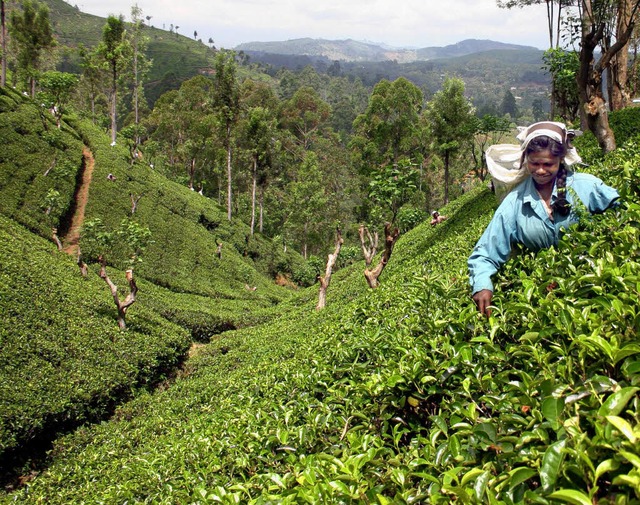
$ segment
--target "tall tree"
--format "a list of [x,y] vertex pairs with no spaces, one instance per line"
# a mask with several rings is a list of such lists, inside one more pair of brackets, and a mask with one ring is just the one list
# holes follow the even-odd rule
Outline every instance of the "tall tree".
[[[596,137],[601,149],[605,153],[612,151],[616,147],[614,134],[609,125],[607,106],[604,98],[602,86],[603,73],[611,64],[612,59],[621,51],[625,51],[634,28],[636,14],[640,5],[640,0],[633,0],[630,7],[625,5],[623,16],[618,15],[618,20],[622,19],[623,26],[618,27],[616,41],[610,44],[604,43],[607,27],[620,5],[617,0],[581,0],[579,4],[581,24],[580,68],[576,78],[580,96],[583,127],[587,127]],[[596,60],[595,53],[599,46],[601,50],[600,57]]]
[[558,115],[567,123],[573,122],[579,116],[580,103],[578,89],[576,83],[576,76],[580,67],[579,54],[575,51],[556,48],[545,51],[543,57],[544,67],[550,72],[553,84],[551,97]]
[[227,215],[229,222],[232,217],[232,136],[234,127],[238,120],[240,110],[239,93],[239,86],[237,78],[237,65],[234,51],[220,51],[216,54],[213,99],[214,105],[220,120],[226,153],[227,181]]
[[2,54],[0,80],[0,86],[4,87],[6,84],[6,75],[7,67],[6,63],[7,57],[7,40],[6,19],[5,2],[4,0],[0,0],[0,36],[2,37],[1,48]]
[[[628,89],[629,49],[629,42],[612,57],[611,64],[608,69],[609,101],[611,110],[619,110],[625,107],[629,104],[631,98]],[[614,37],[616,41],[625,38],[625,34],[628,26],[633,20],[633,2],[630,0],[617,0],[617,12]],[[610,44],[610,37],[605,37],[605,44],[608,48]]]
[[354,137],[351,142],[351,146],[358,159],[357,162],[364,172],[381,168],[387,165],[396,163],[403,158],[411,158],[415,153],[419,131],[420,115],[422,110],[424,97],[421,90],[407,79],[402,77],[392,82],[385,80],[380,81],[374,88],[367,107],[364,113],[359,115],[354,122]]
[[286,195],[286,206],[288,215],[285,227],[291,235],[296,237],[299,243],[303,257],[307,259],[310,243],[315,239],[319,239],[319,232],[327,215],[323,211],[329,203],[324,190],[324,183],[316,154],[311,151],[307,151],[293,181],[287,186]]
[[282,125],[292,133],[303,150],[309,150],[312,145],[314,137],[327,122],[331,113],[331,109],[328,103],[325,102],[313,88],[307,86],[303,86],[296,91],[292,97],[283,104],[280,113]]
[[256,214],[256,199],[258,182],[259,178],[267,178],[265,173],[272,164],[273,152],[275,148],[275,141],[277,125],[277,120],[274,113],[270,109],[259,106],[251,108],[247,113],[247,117],[243,123],[243,137],[245,145],[250,153],[252,166],[251,169],[251,211],[250,234],[254,235]]
[[159,144],[168,157],[171,165],[180,167],[180,177],[186,171],[188,179],[187,183],[190,189],[194,190],[197,177],[207,177],[207,167],[211,164],[216,152],[215,138],[210,134],[218,125],[210,99],[213,87],[212,80],[200,74],[184,82],[179,89],[165,93],[156,103],[152,112],[144,123],[150,133],[150,138]]
[[[140,122],[140,103],[144,98],[143,80],[150,70],[152,63],[145,54],[148,43],[148,38],[144,32],[144,24],[142,14],[142,10],[136,3],[131,9],[132,30],[130,36],[130,42],[132,50],[132,100],[134,111],[134,124],[137,126]],[[136,135],[134,141],[136,150],[140,140],[139,135]]]
[[449,199],[450,168],[453,156],[472,141],[475,128],[474,111],[470,102],[464,95],[464,82],[457,78],[447,78],[444,82],[441,90],[436,93],[426,107],[425,114],[432,140],[432,149],[442,157],[444,165],[444,204],[448,203]]
[[518,109],[517,105],[516,100],[511,90],[507,89],[503,95],[503,99],[501,103],[501,113],[504,115],[509,115],[513,120],[517,119],[518,115]]
[[124,19],[122,15],[117,17],[112,15],[107,18],[107,22],[103,29],[102,41],[98,46],[99,53],[106,63],[109,70],[111,87],[110,92],[111,142],[116,143],[117,129],[117,100],[118,82],[119,78],[131,59],[131,47],[126,37],[126,33]]
[[79,48],[80,64],[82,71],[81,82],[85,96],[88,95],[92,121],[96,124],[97,120],[96,102],[99,96],[104,93],[103,87],[105,80],[105,70],[102,57],[97,50],[91,50],[81,45]]
[[[252,194],[252,209],[251,226],[253,235],[255,224],[255,214],[257,205],[257,226],[260,233],[264,231],[264,209],[265,193],[269,184],[277,177],[278,160],[281,148],[280,131],[278,131],[276,112],[279,108],[280,103],[272,86],[263,82],[246,79],[241,86],[241,107],[244,125],[242,138],[251,155],[252,163],[252,192],[257,191],[258,195]],[[253,125],[247,129],[248,124]]]
[[[47,6],[30,0],[25,0],[22,11],[17,9],[11,12],[11,17],[9,30],[12,37],[17,46],[17,57],[19,69],[25,75],[30,87],[31,96],[35,97],[37,75],[41,67],[43,52],[54,47],[56,43],[49,17],[49,10]],[[5,52],[3,59],[7,56]]]

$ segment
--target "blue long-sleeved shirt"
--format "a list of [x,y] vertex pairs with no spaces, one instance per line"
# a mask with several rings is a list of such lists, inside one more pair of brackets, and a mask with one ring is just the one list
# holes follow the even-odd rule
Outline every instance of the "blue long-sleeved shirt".
[[[475,247],[468,260],[469,276],[473,294],[483,289],[494,290],[491,278],[508,259],[514,243],[519,243],[532,250],[537,250],[557,244],[562,230],[578,221],[574,210],[564,217],[554,211],[554,222],[550,219],[535,186],[532,178],[528,177],[505,197]],[[567,200],[572,204],[576,194],[591,213],[602,212],[611,206],[619,197],[618,191],[604,184],[599,178],[589,174],[569,172],[567,178]],[[554,185],[551,204],[557,199],[557,189]]]

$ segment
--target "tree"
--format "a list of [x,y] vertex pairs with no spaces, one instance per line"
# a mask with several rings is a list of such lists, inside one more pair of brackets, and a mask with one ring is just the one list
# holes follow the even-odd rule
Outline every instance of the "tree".
[[[629,45],[627,42],[624,47],[613,56],[608,71],[609,101],[611,110],[619,110],[627,106],[630,102],[631,97],[628,91],[629,50]],[[616,41],[620,40],[625,38],[628,25],[634,21],[633,4],[632,0],[618,0],[617,5],[617,16],[614,37]],[[610,44],[610,37],[605,37],[605,45],[607,48]]]
[[247,114],[243,129],[243,136],[246,147],[250,153],[252,162],[251,209],[251,213],[250,234],[254,235],[256,212],[256,197],[258,181],[260,175],[265,179],[265,170],[271,166],[277,125],[277,120],[274,114],[270,109],[259,106],[250,108]]
[[103,59],[97,50],[89,50],[83,46],[79,47],[80,64],[82,71],[81,83],[83,89],[89,96],[89,102],[92,120],[95,124],[97,120],[96,102],[99,96],[103,93],[102,86],[105,79],[105,70],[103,66]]
[[[134,267],[141,259],[142,254],[151,241],[151,231],[135,222],[127,219],[122,220],[118,229],[111,231],[107,231],[99,217],[86,222],[83,226],[81,239],[84,251],[91,257],[96,259],[100,266],[99,276],[103,279],[109,288],[117,309],[117,321],[120,329],[125,331],[126,327],[125,317],[129,307],[135,303],[138,290],[134,277]],[[107,273],[107,256],[118,256],[119,254],[126,256],[126,268],[125,275],[130,291],[123,301],[120,298],[117,287]]]
[[[17,57],[19,69],[25,75],[30,87],[31,96],[35,97],[37,75],[41,67],[43,52],[54,47],[56,43],[49,18],[49,10],[47,6],[30,0],[24,0],[22,12],[16,9],[12,11],[9,30],[12,37],[17,46]],[[3,53],[3,62],[7,54]]]
[[213,96],[214,107],[220,119],[224,146],[226,150],[227,184],[227,216],[230,222],[232,215],[232,140],[233,129],[238,119],[240,110],[239,103],[239,87],[236,75],[237,67],[235,60],[235,53],[231,51],[219,51],[215,59],[215,70]]
[[578,53],[574,51],[565,50],[558,48],[555,48],[546,50],[543,57],[544,67],[551,75],[553,82],[552,100],[558,115],[567,123],[571,123],[578,117],[579,111],[579,96],[578,89],[576,85],[576,76],[578,72],[580,63]]
[[545,5],[547,12],[547,26],[549,38],[549,49],[559,45],[561,29],[562,12],[564,8],[568,7],[574,4],[576,0],[497,0],[498,7],[510,9],[516,7],[520,8],[533,5]]
[[307,151],[294,179],[287,185],[285,207],[288,212],[285,228],[299,240],[303,257],[307,259],[310,242],[314,238],[318,238],[318,233],[322,226],[325,215],[324,211],[329,201],[325,194],[324,182],[319,168],[316,154],[311,151]]
[[109,16],[103,30],[102,40],[98,46],[98,51],[105,62],[109,70],[110,80],[111,86],[110,95],[111,138],[113,144],[116,142],[117,130],[117,100],[118,80],[131,58],[131,47],[126,37],[124,19],[121,14],[119,17]]
[[399,160],[395,165],[388,165],[376,173],[369,184],[370,191],[369,196],[377,205],[382,220],[389,220],[391,224],[395,224],[399,209],[410,199],[412,194],[417,188],[417,184],[419,176],[418,172],[408,159]]
[[385,247],[380,260],[376,267],[372,269],[366,268],[364,274],[366,280],[370,288],[375,290],[379,285],[379,278],[389,261],[395,244],[399,236],[399,228],[392,228],[391,223],[387,222],[384,229],[385,239]]
[[501,105],[500,110],[503,115],[509,115],[513,120],[517,119],[518,115],[518,109],[517,105],[516,100],[511,90],[506,90],[503,96],[503,99]]
[[[560,44],[562,22],[563,16],[563,9],[574,5],[576,0],[497,0],[498,7],[510,9],[516,7],[521,7],[545,4],[547,12],[547,27],[549,38],[549,49],[559,48]],[[555,117],[554,103],[552,100],[551,113],[551,118]],[[552,81],[552,88],[551,93],[553,97],[555,93],[554,87],[556,82]]]
[[[579,2],[581,26],[580,68],[576,78],[579,91],[583,128],[586,126],[597,138],[601,150],[606,154],[616,148],[614,134],[609,125],[607,108],[603,94],[602,85],[602,74],[611,64],[613,58],[621,51],[626,51],[632,33],[635,25],[635,17],[640,4],[640,0],[634,0],[629,7],[625,0],[604,0],[600,1],[582,0]],[[616,40],[612,44],[606,43],[605,37],[608,24],[617,13],[619,25],[616,34]],[[600,46],[601,50],[599,60],[595,59],[596,48]]]
[[6,21],[5,2],[4,0],[0,0],[0,36],[2,37],[1,48],[2,53],[0,80],[0,86],[4,87],[6,84],[6,77],[7,67],[6,63],[7,57],[7,36]]
[[446,78],[441,90],[436,93],[426,107],[425,115],[432,141],[432,149],[441,156],[444,164],[444,204],[448,203],[449,199],[450,166],[454,155],[460,151],[464,145],[468,146],[472,142],[474,131],[474,111],[472,105],[464,95],[464,84],[462,80],[457,78]]
[[43,73],[40,79],[40,84],[43,90],[41,94],[42,102],[46,104],[53,112],[56,119],[58,128],[61,128],[61,120],[62,116],[66,110],[66,106],[72,91],[78,83],[78,77],[74,74],[55,71],[50,71]]
[[[152,61],[145,56],[146,49],[148,45],[148,37],[144,35],[143,29],[144,25],[142,19],[142,11],[136,4],[131,8],[132,28],[130,36],[130,42],[132,50],[132,99],[134,110],[134,122],[137,127],[140,121],[140,103],[144,98],[144,93],[143,82],[152,65]],[[140,138],[137,134],[134,139],[136,152],[140,142]]]
[[330,283],[333,267],[334,267],[340,252],[342,246],[344,242],[340,228],[337,228],[336,233],[336,238],[334,252],[328,255],[328,258],[325,271],[325,275],[319,278],[320,285],[318,301],[316,308],[316,310],[322,310],[326,304],[326,291]]
[[293,96],[282,105],[280,114],[282,126],[290,131],[294,136],[301,147],[305,150],[309,150],[312,145],[314,137],[328,120],[331,113],[331,108],[326,102],[322,100],[317,92],[312,88],[307,86],[303,86],[296,91]]
[[149,131],[151,140],[159,143],[163,152],[165,152],[172,166],[178,166],[181,174],[186,169],[188,187],[193,190],[197,176],[204,177],[209,166],[214,158],[219,147],[211,133],[218,127],[218,119],[215,115],[211,98],[214,84],[210,78],[200,75],[183,82],[180,89],[168,92],[161,96],[150,115],[144,123]]
[[414,156],[418,145],[419,126],[424,97],[421,90],[405,78],[399,78],[393,82],[383,80],[376,84],[370,97],[366,111],[357,117],[353,124],[354,136],[350,144],[362,172],[369,173],[390,164],[396,163],[403,158],[410,158]]

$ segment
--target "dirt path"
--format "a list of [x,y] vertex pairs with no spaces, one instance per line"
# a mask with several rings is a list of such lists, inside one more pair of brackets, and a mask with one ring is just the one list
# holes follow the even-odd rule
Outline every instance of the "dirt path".
[[84,171],[81,186],[77,195],[76,210],[73,216],[71,226],[67,235],[63,238],[64,248],[64,252],[73,255],[77,255],[80,230],[84,221],[85,211],[88,198],[89,189],[92,178],[94,166],[94,159],[92,153],[86,145],[83,150],[84,164]]

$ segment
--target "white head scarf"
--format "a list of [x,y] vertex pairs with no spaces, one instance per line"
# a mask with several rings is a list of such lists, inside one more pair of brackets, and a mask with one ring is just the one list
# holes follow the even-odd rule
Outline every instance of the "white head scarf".
[[[563,123],[546,121],[532,124],[528,127],[519,127],[519,133],[516,138],[521,144],[498,144],[490,146],[485,152],[488,169],[492,177],[496,193],[500,200],[512,189],[530,175],[527,169],[524,154],[531,140],[537,137],[546,136],[566,145],[568,140],[575,135],[574,131],[569,131]],[[574,147],[568,146],[567,152],[563,160],[564,164],[568,167],[582,161]]]

